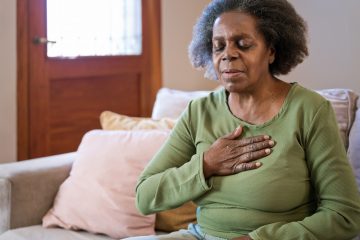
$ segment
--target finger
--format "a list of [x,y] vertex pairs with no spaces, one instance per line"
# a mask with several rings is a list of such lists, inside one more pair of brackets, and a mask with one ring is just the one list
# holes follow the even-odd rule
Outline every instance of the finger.
[[244,146],[255,143],[265,141],[270,139],[270,136],[266,135],[257,135],[259,136],[255,136],[241,139],[240,141],[239,139],[239,146]]
[[237,138],[241,135],[243,130],[242,126],[238,126],[234,131],[224,136],[223,137],[223,138],[233,140]]
[[233,173],[237,173],[250,170],[259,168],[262,165],[261,162],[248,162],[244,163],[241,163],[237,164],[233,170]]
[[257,150],[259,151],[254,151],[243,154],[238,158],[241,163],[246,162],[248,162],[253,161],[266,156],[270,154],[271,154],[272,150],[269,148],[265,148],[267,149]]
[[275,141],[271,140],[265,140],[267,141],[258,142],[244,146],[240,146],[238,147],[242,147],[242,153],[246,153],[256,151],[267,148],[271,148],[274,147],[275,143]]

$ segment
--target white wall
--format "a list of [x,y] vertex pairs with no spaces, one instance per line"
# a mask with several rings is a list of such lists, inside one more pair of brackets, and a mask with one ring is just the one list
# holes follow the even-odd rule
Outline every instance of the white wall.
[[[283,78],[292,81],[296,81],[310,88],[321,88],[340,87],[353,89],[360,93],[360,22],[357,15],[360,4],[360,0],[348,0],[344,1],[336,0],[290,0],[298,11],[308,22],[310,41],[310,56],[303,64],[299,66],[289,75]],[[197,89],[210,89],[217,84],[203,78],[203,73],[193,69],[190,64],[187,55],[187,48],[191,39],[192,27],[203,8],[210,0],[162,0],[162,40],[163,82],[166,87],[188,90]],[[16,161],[16,156],[16,20],[16,0],[0,0],[0,7],[0,120],[0,162]]]
[[191,40],[193,26],[200,15],[202,10],[211,0],[162,0],[162,7],[162,60],[163,76],[162,74],[163,85],[166,87],[185,90],[191,90],[212,89],[218,85],[216,81],[208,80],[203,77],[204,72],[196,70],[190,64],[188,56],[188,46]]
[[[344,1],[336,0],[289,0],[308,23],[309,31],[309,47],[310,55],[302,64],[298,66],[288,75],[280,78],[290,81],[295,81],[309,88],[317,89],[326,88],[350,88],[360,93],[360,21],[357,13],[360,8],[360,0],[348,0]],[[216,85],[216,83],[203,79],[203,73],[192,68],[189,62],[187,54],[187,48],[191,39],[192,27],[200,14],[203,7],[211,1],[209,0],[162,0],[162,28],[163,32],[162,39],[163,82],[164,86],[168,87],[188,90],[193,89],[210,89]]]
[[296,81],[307,87],[315,89],[326,88],[351,88],[360,94],[360,22],[358,12],[360,8],[360,0],[348,0],[344,1],[338,0],[290,0],[301,16],[307,21],[309,30],[309,44],[310,56],[288,76],[284,77],[290,81]]
[[16,80],[17,82],[16,75],[16,1],[12,0],[1,0],[0,3],[0,162],[10,162],[16,160]]

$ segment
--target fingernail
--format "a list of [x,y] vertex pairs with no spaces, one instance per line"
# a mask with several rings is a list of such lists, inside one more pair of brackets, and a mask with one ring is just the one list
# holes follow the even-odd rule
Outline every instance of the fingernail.
[[241,131],[241,126],[238,126],[235,131],[236,134],[239,134]]
[[268,140],[269,138],[270,140],[270,136],[266,135],[265,134],[264,139]]
[[272,151],[269,149],[265,149],[265,153],[268,154]]
[[269,140],[269,145],[272,146],[275,144],[273,140],[271,140],[270,142]]
[[262,165],[261,162],[256,162],[255,165],[256,167],[260,167]]

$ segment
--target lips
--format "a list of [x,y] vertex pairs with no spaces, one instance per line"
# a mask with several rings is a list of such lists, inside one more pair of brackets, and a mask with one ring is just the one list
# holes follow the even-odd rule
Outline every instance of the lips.
[[239,77],[243,75],[244,75],[244,71],[237,69],[226,69],[222,71],[221,72],[222,76],[225,78],[234,78]]
[[226,69],[221,72],[226,73],[232,73],[243,72],[243,71],[236,69]]

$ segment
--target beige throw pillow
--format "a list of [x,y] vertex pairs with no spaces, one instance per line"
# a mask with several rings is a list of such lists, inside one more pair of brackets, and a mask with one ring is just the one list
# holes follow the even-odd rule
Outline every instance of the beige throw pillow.
[[150,119],[151,118],[131,117],[115,113],[110,111],[103,111],[100,116],[100,122],[102,129],[107,130],[135,130],[158,129],[163,129],[167,130],[173,128],[176,122],[176,119],[167,118],[163,118],[158,120]]
[[196,223],[196,208],[197,208],[196,204],[191,201],[190,201],[177,208],[160,212],[156,214],[156,219],[155,226],[156,230],[168,232],[176,231],[182,229],[187,229],[190,222],[191,223]]

